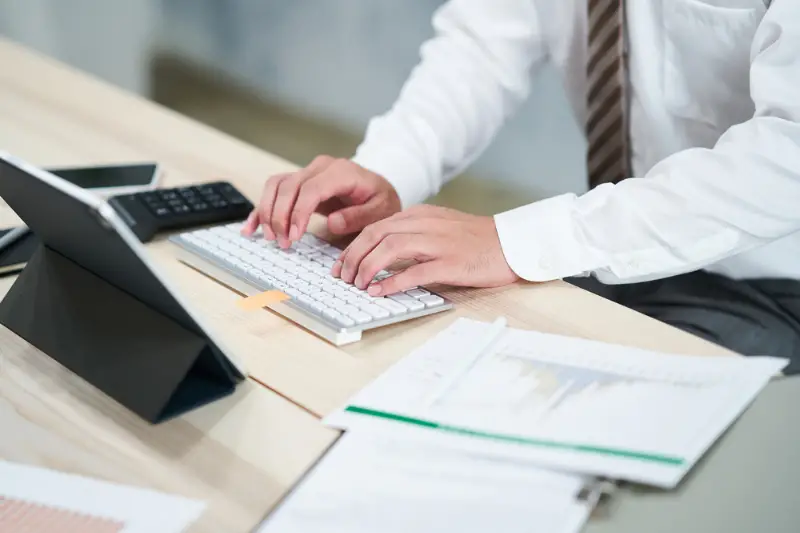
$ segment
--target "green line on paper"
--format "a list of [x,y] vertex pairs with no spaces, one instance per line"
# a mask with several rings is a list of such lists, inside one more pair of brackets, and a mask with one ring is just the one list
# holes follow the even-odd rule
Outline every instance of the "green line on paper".
[[675,466],[682,466],[686,461],[681,458],[619,449],[536,439],[504,434],[493,433],[461,427],[448,425],[387,412],[351,405],[344,410],[352,413],[380,418],[446,432],[520,444],[612,456],[643,461],[660,463]]

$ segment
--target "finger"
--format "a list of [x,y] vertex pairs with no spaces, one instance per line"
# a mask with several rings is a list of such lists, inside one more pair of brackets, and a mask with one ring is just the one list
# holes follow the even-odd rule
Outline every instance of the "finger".
[[295,173],[279,185],[272,213],[271,222],[272,229],[278,237],[279,243],[282,247],[288,247],[290,242],[299,239],[298,230],[295,228],[293,236],[290,223],[292,213],[301,185],[326,168],[333,162],[333,158],[326,156],[319,156],[313,160],[311,164]]
[[330,214],[328,218],[328,228],[334,235],[347,235],[361,230],[367,226],[384,218],[384,213],[386,213],[384,199],[378,197],[374,197],[363,204],[350,206],[343,208]]
[[250,237],[252,236],[258,226],[259,218],[259,214],[258,209],[253,209],[246,220],[242,227],[241,232],[243,236]]
[[306,232],[310,217],[321,203],[335,197],[350,195],[357,185],[357,178],[353,173],[343,172],[336,172],[335,165],[334,165],[304,182],[301,186],[291,216],[291,224],[299,236]]
[[262,225],[265,238],[269,240],[275,240],[276,236],[271,227],[271,222],[272,212],[278,188],[281,182],[289,177],[291,174],[279,174],[268,179],[265,185],[261,201],[258,208],[258,218]]
[[414,265],[392,276],[373,284],[368,287],[368,294],[374,297],[383,296],[407,290],[419,286],[441,282],[447,279],[449,269],[444,261],[440,259]]
[[387,236],[391,234],[425,234],[430,233],[431,225],[428,221],[415,219],[396,220],[390,218],[375,223],[367,227],[345,250],[340,256],[339,260],[342,264],[340,276],[342,280],[348,283],[353,283],[360,264],[364,257],[370,252]]
[[296,175],[292,177],[282,181],[278,187],[276,197],[273,208],[270,224],[276,236],[281,247],[287,247],[289,240],[289,226],[290,214],[296,200],[299,191],[300,183]]
[[437,248],[434,244],[435,239],[429,237],[413,234],[391,234],[385,238],[370,252],[365,256],[358,266],[358,271],[353,285],[363,290],[367,288],[377,274],[394,263],[400,260],[414,259],[422,261],[430,260],[435,253]]

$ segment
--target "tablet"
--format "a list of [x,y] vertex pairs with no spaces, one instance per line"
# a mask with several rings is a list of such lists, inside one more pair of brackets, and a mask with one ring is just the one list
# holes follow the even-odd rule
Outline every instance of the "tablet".
[[204,371],[214,373],[214,380],[222,384],[235,385],[245,377],[243,364],[232,357],[230,350],[224,350],[180,297],[151,264],[142,245],[118,214],[104,199],[67,181],[7,154],[0,152],[0,195],[33,232],[43,245],[77,264],[193,333],[206,340],[213,356],[212,364],[206,364]]

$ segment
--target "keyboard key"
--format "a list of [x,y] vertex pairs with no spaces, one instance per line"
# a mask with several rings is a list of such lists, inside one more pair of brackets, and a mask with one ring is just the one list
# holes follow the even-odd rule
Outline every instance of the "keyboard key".
[[333,265],[335,261],[332,257],[322,255],[318,258],[312,259],[316,262],[319,263],[324,267],[329,270]]
[[309,233],[305,233],[300,239],[301,242],[310,246],[316,247],[325,246],[326,244],[325,242],[318,238],[314,235]]
[[322,290],[334,296],[338,296],[338,292],[342,290],[338,287],[334,285],[325,284],[322,288]]
[[361,312],[357,307],[346,304],[341,305],[336,305],[335,308],[337,311],[348,316],[352,316]]
[[349,304],[359,306],[364,300],[361,298],[351,293],[347,294],[345,294],[344,297],[340,296],[336,296],[346,301]]
[[312,309],[320,314],[324,312],[325,306],[318,302],[317,302],[305,294],[301,294],[298,298],[298,302],[300,303],[305,307]]
[[388,298],[403,305],[407,308],[412,311],[417,311],[425,308],[425,304],[422,302],[404,293],[395,293],[397,294],[388,295]]
[[325,245],[320,248],[320,252],[332,258],[337,259],[341,254],[342,250],[339,249],[330,245]]
[[349,315],[357,324],[366,324],[372,321],[372,317],[369,314],[359,310],[356,310],[353,314]]
[[307,282],[298,278],[289,282],[289,285],[300,290],[310,287],[310,286]]
[[304,292],[310,297],[316,300],[320,300],[319,299],[328,294],[321,291],[318,287],[310,286],[309,285],[309,289]]
[[293,249],[297,252],[299,253],[303,251],[313,251],[314,249],[301,241],[297,241],[299,242],[296,242],[291,245],[291,249]]
[[403,314],[407,312],[407,308],[401,304],[387,298],[380,298],[375,300],[375,304],[387,310],[393,315],[399,315]]
[[415,289],[410,289],[404,292],[408,295],[414,298],[420,298],[424,296],[430,295],[430,292],[424,289],[420,288],[413,288]]
[[322,278],[315,274],[310,272],[303,272],[305,273],[300,273],[299,278],[311,284],[317,285],[316,284],[315,282],[322,281]]
[[362,304],[359,308],[363,311],[367,313],[371,316],[376,319],[382,319],[386,318],[390,316],[390,312],[383,308],[379,306],[372,304]]
[[337,285],[333,284],[328,285],[331,286],[334,291],[334,294],[341,299],[346,300],[348,296],[355,296],[355,295],[347,290],[343,289]]
[[435,307],[444,304],[444,299],[436,295],[430,294],[419,298],[420,301],[424,303],[426,307]]
[[335,301],[336,297],[329,293],[322,291],[318,292],[320,293],[313,295],[314,299],[322,303],[326,304],[330,301]]
[[309,270],[311,270],[317,274],[321,276],[322,276],[326,275],[330,273],[330,269],[318,264],[312,264],[314,265],[309,265]]
[[353,320],[332,309],[325,309],[324,316],[346,327],[354,325],[355,323]]

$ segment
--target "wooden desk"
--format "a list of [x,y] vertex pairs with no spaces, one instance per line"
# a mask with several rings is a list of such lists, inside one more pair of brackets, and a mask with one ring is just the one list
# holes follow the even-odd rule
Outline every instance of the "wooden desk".
[[[495,290],[443,290],[459,305],[456,311],[367,333],[361,342],[339,350],[268,311],[245,314],[234,306],[237,295],[175,261],[170,243],[161,242],[150,245],[155,260],[200,311],[212,318],[216,333],[244,359],[252,376],[317,414],[329,413],[382,370],[460,316],[490,320],[501,314],[508,317],[511,325],[679,353],[723,354],[727,351],[562,282],[543,284],[520,284]],[[14,67],[0,71],[0,147],[41,166],[156,160],[166,168],[166,186],[224,178],[230,180],[255,201],[267,176],[294,168],[291,164],[223,134],[6,42],[0,42],[0,64]]]
[[156,426],[148,424],[7,330],[3,327],[0,331],[0,458],[199,499],[208,503],[206,511],[189,531],[213,533],[250,531],[276,502],[335,439],[336,433],[321,426],[317,419],[265,388],[249,380],[242,384],[234,395],[177,419]]
[[[307,413],[250,380],[234,396],[162,425],[149,426],[9,332],[0,327],[0,457],[201,498],[210,501],[210,508],[195,531],[247,531],[336,436]],[[371,332],[358,344],[340,350],[268,312],[244,313],[235,307],[236,294],[175,261],[170,244],[158,241],[149,247],[155,261],[196,309],[206,315],[216,334],[243,359],[256,379],[314,413],[325,414],[396,360],[462,315],[489,320],[502,313],[512,325],[682,353],[724,354],[728,352],[563,283],[523,284],[496,290],[445,290],[458,305],[457,311]],[[293,168],[291,164],[181,116],[130,95],[0,39],[0,147],[42,167],[156,160],[166,169],[166,186],[227,178],[255,201],[267,176]],[[7,208],[0,211],[0,226],[15,223],[15,216]],[[0,295],[5,294],[12,280],[0,280]]]

